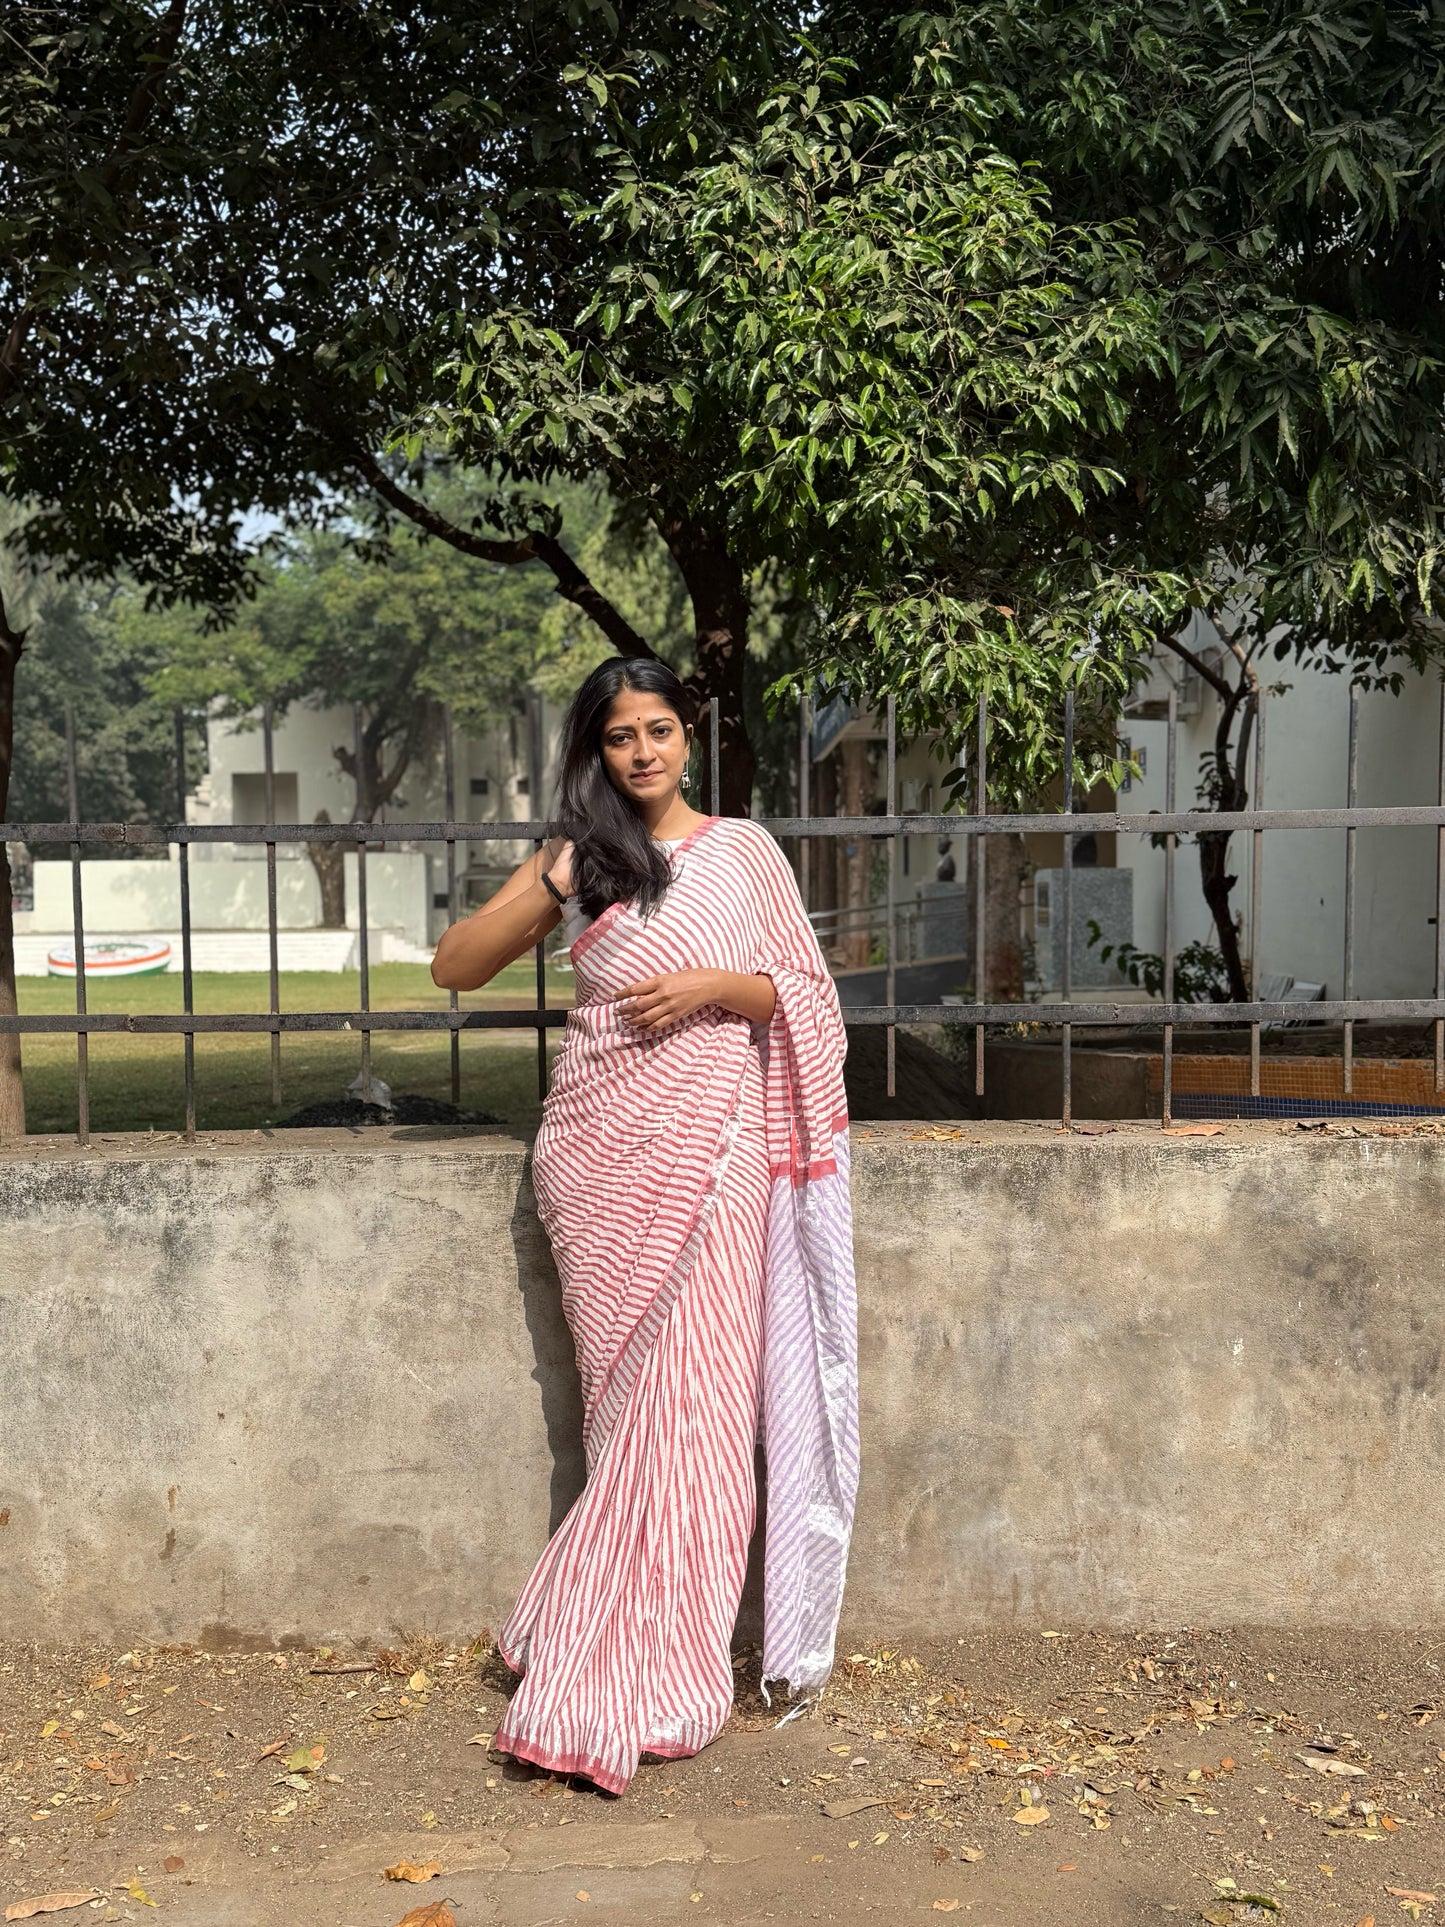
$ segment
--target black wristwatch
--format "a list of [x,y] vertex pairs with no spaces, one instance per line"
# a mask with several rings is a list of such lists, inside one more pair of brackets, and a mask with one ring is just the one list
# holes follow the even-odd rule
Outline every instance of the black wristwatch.
[[540,875],[540,880],[555,900],[559,906],[565,905],[566,900],[562,894],[552,882],[549,875],[543,871]]

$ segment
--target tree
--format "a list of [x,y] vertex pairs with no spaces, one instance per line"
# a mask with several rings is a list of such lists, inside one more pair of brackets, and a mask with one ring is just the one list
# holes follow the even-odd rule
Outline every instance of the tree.
[[[0,65],[0,491],[35,508],[22,537],[28,552],[95,581],[124,570],[157,600],[222,611],[244,593],[253,563],[247,521],[320,518],[360,478],[414,517],[430,518],[380,461],[398,413],[386,384],[357,384],[350,365],[361,346],[408,341],[451,301],[465,274],[535,291],[568,273],[556,193],[594,179],[613,145],[672,138],[680,121],[713,124],[768,73],[787,19],[767,6],[716,8],[688,0],[642,0],[622,14],[607,0],[532,0],[520,10],[477,9],[458,0],[284,7],[275,0],[120,0],[102,9],[20,0],[5,16],[6,58]],[[533,563],[624,646],[632,635],[542,515],[491,539],[439,519],[429,525],[468,554],[504,567]],[[9,769],[13,687],[25,626],[0,605],[0,777]],[[17,1058],[0,1065],[0,1132],[23,1117]],[[11,1014],[9,925],[0,923],[0,1018]]]
[[[724,692],[725,809],[747,798],[753,772],[739,730],[749,580],[762,568],[782,569],[825,616],[829,680],[877,697],[886,661],[905,727],[956,703],[962,684],[1018,670],[1017,626],[1055,644],[1106,625],[1137,654],[1184,585],[1093,549],[1072,533],[1087,498],[1123,485],[1095,451],[1115,440],[1119,387],[1146,374],[1159,350],[1150,298],[1136,289],[1137,247],[1118,223],[1076,233],[1058,228],[1026,171],[980,139],[978,110],[940,59],[893,105],[847,94],[847,68],[828,63],[772,91],[748,131],[688,169],[642,173],[630,152],[619,155],[610,193],[599,204],[571,203],[574,224],[594,240],[568,316],[475,299],[444,320],[441,397],[420,400],[412,436],[441,435],[462,462],[495,462],[530,480],[594,472],[659,533],[678,565],[697,615],[697,683]],[[1032,698],[1052,700],[1084,671],[1061,646],[1032,657]],[[1122,644],[1102,659],[1123,692]],[[1036,722],[1023,747],[1036,759],[1044,736]]]
[[[379,549],[335,531],[276,538],[267,571],[244,607],[218,624],[175,610],[161,623],[161,654],[151,686],[157,698],[250,726],[266,704],[280,717],[295,703],[360,709],[359,746],[350,729],[332,749],[337,765],[357,788],[352,820],[370,823],[404,798],[404,786],[425,764],[439,740],[442,701],[455,698],[464,717],[491,709],[513,710],[526,686],[528,659],[543,606],[541,584],[487,571],[443,545],[406,533]],[[345,921],[343,846],[320,838],[305,845],[320,886],[323,924],[339,928]]]
[[[1145,368],[1118,371],[1113,431],[1098,438],[1095,459],[1119,478],[1083,502],[1072,536],[1158,588],[1153,646],[1185,659],[1221,701],[1215,749],[1200,801],[1219,811],[1246,808],[1262,666],[1269,657],[1307,659],[1370,687],[1441,661],[1439,504],[1444,480],[1445,316],[1440,307],[1445,23],[1438,8],[1372,7],[1341,0],[1251,5],[1162,0],[1127,6],[1054,0],[983,0],[966,8],[906,19],[867,3],[829,9],[828,35],[868,61],[883,93],[903,85],[915,59],[946,56],[975,101],[993,147],[1032,170],[1058,221],[1082,228],[1128,220],[1137,236],[1139,282],[1155,300],[1157,354]],[[1044,655],[1071,642],[1014,625],[996,675],[967,673],[963,683],[1041,731],[1042,767],[1058,759],[1059,711],[1034,672]],[[1200,834],[1201,877],[1236,1001],[1250,994],[1232,912],[1227,833]],[[1087,633],[1090,663],[1131,665],[1135,643],[1102,611]],[[877,647],[853,657],[828,640],[821,657],[877,688],[896,670]],[[1205,660],[1180,635],[1193,608],[1214,624],[1221,648]],[[925,689],[922,710],[949,731],[946,705]],[[1107,758],[1102,731],[1080,776]]]

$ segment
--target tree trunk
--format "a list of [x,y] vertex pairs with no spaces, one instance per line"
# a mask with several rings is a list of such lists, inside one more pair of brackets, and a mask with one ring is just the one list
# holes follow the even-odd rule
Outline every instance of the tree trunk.
[[[1233,686],[1212,666],[1185,646],[1179,637],[1161,631],[1157,641],[1185,662],[1215,693],[1221,704],[1213,750],[1214,774],[1208,793],[1211,809],[1219,814],[1247,809],[1249,793],[1246,777],[1251,737],[1260,699],[1257,675],[1252,664],[1252,653],[1242,649],[1237,638],[1225,638],[1240,669],[1238,682]],[[1231,831],[1201,831],[1197,837],[1202,891],[1214,922],[1229,985],[1229,1001],[1248,1002],[1251,997],[1229,898],[1238,879],[1228,871]],[[1231,748],[1231,734],[1242,707],[1243,717],[1238,745]]]
[[[749,606],[743,574],[721,538],[681,521],[665,521],[660,530],[681,572],[692,603],[696,630],[695,665],[687,687],[699,705],[716,697],[719,710],[719,810],[722,815],[745,816],[750,813],[756,759],[744,722],[743,694]],[[700,720],[702,783],[694,806],[711,811],[712,781],[709,722],[705,715]]]
[[986,944],[980,1001],[995,1003],[1019,1003],[1025,998],[1019,904],[1020,882],[1028,859],[1023,838],[1015,833],[990,834],[979,841],[988,843],[985,865],[985,920]]
[[[1214,921],[1229,984],[1231,1002],[1249,1002],[1249,988],[1230,902],[1237,878],[1227,870],[1231,832],[1200,833],[1198,840],[1202,892]],[[1220,807],[1243,810],[1248,804],[1240,800]]]
[[[1231,1002],[1249,1001],[1249,991],[1230,900],[1237,878],[1229,872],[1230,831],[1201,832],[1198,839],[1202,891],[1214,921],[1229,984]],[[1215,739],[1215,809],[1222,812],[1247,809],[1249,797],[1246,772],[1256,697],[1243,679],[1221,708]],[[1231,754],[1231,734],[1242,707],[1240,741]]]
[[[13,754],[15,673],[24,642],[24,633],[11,630],[0,601],[0,821],[6,816]],[[0,1032],[0,1141],[24,1138],[26,1127],[20,1038],[17,1032]],[[11,1017],[18,1013],[12,907],[12,884],[8,847],[0,841],[0,1015]]]
[[[345,928],[345,894],[344,845],[338,841],[325,840],[306,843],[306,848],[317,877],[321,900],[321,926],[330,929]],[[330,823],[329,813],[323,808],[314,819],[317,823]]]

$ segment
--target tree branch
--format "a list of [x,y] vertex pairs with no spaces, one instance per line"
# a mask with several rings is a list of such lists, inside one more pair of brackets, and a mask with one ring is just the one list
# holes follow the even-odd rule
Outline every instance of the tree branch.
[[1172,651],[1209,684],[1222,699],[1227,701],[1233,693],[1232,687],[1224,677],[1209,667],[1204,660],[1184,645],[1178,637],[1169,632],[1156,632],[1156,640],[1164,647]]
[[363,446],[347,439],[343,445],[346,457],[383,500],[425,532],[466,554],[507,567],[538,561],[553,571],[557,592],[587,615],[623,656],[653,658],[656,652],[595,585],[555,537],[536,530],[514,540],[487,538],[463,528],[399,486]]

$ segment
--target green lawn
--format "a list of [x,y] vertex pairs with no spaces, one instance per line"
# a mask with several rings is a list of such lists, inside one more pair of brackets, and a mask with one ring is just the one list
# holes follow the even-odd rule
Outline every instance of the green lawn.
[[[197,1126],[202,1129],[254,1128],[316,1101],[341,1096],[360,1068],[360,1041],[354,1034],[317,1032],[282,1037],[282,1104],[272,1105],[268,1036],[196,1036]],[[185,1122],[182,1037],[92,1035],[90,1042],[90,1118],[93,1131],[179,1130]],[[540,1118],[535,1031],[461,1034],[461,1105],[493,1112],[514,1132],[531,1133]],[[73,1132],[77,1119],[74,1039],[66,1036],[26,1035],[22,1043],[28,1130],[33,1133]],[[397,1092],[450,1099],[450,1055],[445,1032],[373,1034],[372,1069]],[[93,1012],[180,1013],[181,977],[170,975],[88,984],[88,1005]],[[421,965],[381,964],[371,970],[372,1009],[446,1008],[447,1000]],[[358,1004],[356,973],[282,973],[279,999],[283,1010],[353,1010]],[[265,1012],[269,997],[264,973],[197,973],[193,999],[197,1012]],[[461,996],[463,1008],[534,1007],[535,965],[529,960],[510,967],[482,991]],[[74,985],[59,979],[21,978],[18,995],[22,1014],[68,1013],[74,1010]],[[571,1004],[571,974],[548,967],[547,1001],[555,1007]]]

